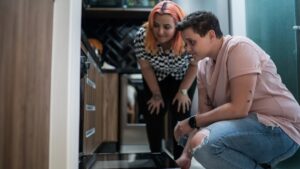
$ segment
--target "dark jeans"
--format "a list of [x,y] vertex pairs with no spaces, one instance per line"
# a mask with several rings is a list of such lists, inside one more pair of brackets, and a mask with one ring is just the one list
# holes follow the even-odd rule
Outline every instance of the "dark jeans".
[[[168,121],[170,122],[169,129],[167,129],[168,133],[172,138],[173,149],[174,159],[177,159],[181,154],[183,150],[182,146],[178,146],[175,140],[173,133],[174,128],[178,121],[185,119],[190,117],[190,110],[184,114],[181,112],[183,111],[177,112],[177,103],[173,105],[172,104],[173,99],[178,91],[181,81],[182,80],[176,80],[171,76],[167,76],[163,81],[159,82],[159,85],[161,92],[165,105],[165,107],[160,109],[158,116],[156,113],[150,114],[148,107],[147,103],[152,96],[152,94],[144,79],[144,96],[143,102],[141,108],[143,112],[145,118],[147,134],[151,152],[162,152],[161,142],[164,135],[164,118],[166,113],[168,112],[169,117]],[[188,90],[188,94],[191,100],[192,100],[195,91],[196,83],[196,79]]]

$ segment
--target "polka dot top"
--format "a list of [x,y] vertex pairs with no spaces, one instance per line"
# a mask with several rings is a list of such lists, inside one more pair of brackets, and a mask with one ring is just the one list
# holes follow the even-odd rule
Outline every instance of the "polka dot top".
[[177,80],[182,80],[184,76],[189,64],[192,60],[192,56],[186,53],[179,57],[175,56],[175,54],[170,50],[164,51],[161,46],[158,46],[159,49],[157,54],[153,55],[145,51],[144,39],[146,34],[145,32],[145,28],[141,27],[138,31],[136,35],[136,37],[134,41],[134,48],[137,59],[147,60],[151,65],[153,69],[158,80],[159,81],[161,81],[169,75],[173,77]]

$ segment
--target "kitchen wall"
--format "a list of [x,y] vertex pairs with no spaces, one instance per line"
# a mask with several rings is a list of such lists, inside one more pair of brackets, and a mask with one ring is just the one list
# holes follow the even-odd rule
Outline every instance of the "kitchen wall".
[[81,0],[65,0],[63,1],[57,0],[54,1],[53,32],[52,55],[51,90],[50,125],[50,148],[49,169],[78,169],[79,147],[79,106],[80,62],[80,47],[81,25]]
[[178,3],[184,9],[187,14],[198,10],[202,10],[211,11],[218,17],[220,21],[221,29],[222,29],[224,34],[228,34],[230,32],[229,25],[229,4],[228,0],[174,0],[174,2]]
[[245,0],[174,0],[174,2],[178,3],[185,10],[187,14],[193,12],[197,10],[204,10],[213,12],[219,19],[221,28],[224,34],[241,35],[246,35],[245,16]]

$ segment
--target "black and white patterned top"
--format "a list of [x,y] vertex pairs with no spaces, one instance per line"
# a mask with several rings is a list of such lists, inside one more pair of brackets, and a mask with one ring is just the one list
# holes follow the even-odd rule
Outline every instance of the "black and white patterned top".
[[143,59],[148,61],[151,65],[153,69],[158,80],[159,81],[161,81],[170,74],[173,77],[177,80],[182,80],[188,67],[189,63],[193,60],[191,55],[190,55],[186,53],[179,57],[175,56],[175,54],[171,51],[173,50],[165,51],[163,50],[161,46],[159,46],[159,50],[157,54],[153,55],[145,51],[144,39],[145,37],[145,28],[141,27],[137,33],[134,42],[134,48],[137,59]]

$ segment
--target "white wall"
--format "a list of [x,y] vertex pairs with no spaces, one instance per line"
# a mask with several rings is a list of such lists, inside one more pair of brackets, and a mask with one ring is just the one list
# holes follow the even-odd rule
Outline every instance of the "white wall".
[[246,36],[246,27],[245,4],[245,0],[231,0],[230,5],[231,3],[230,9],[231,7],[231,25],[230,23],[231,29],[231,34],[233,35],[237,35]]
[[224,34],[240,35],[244,36],[246,35],[245,4],[245,0],[174,0],[174,2],[178,3],[184,9],[187,14],[193,12],[197,10],[204,10],[213,12],[218,18],[220,23],[221,28]]
[[56,0],[54,3],[53,30],[52,55],[51,90],[50,125],[49,169],[78,169],[79,147],[79,103],[80,67],[80,46],[81,24],[81,0]]
[[228,34],[229,32],[229,10],[228,6],[229,6],[228,0],[174,0],[174,2],[178,3],[184,10],[187,14],[188,14],[195,11],[200,10],[210,11],[214,13],[219,19],[220,24],[223,34]]

